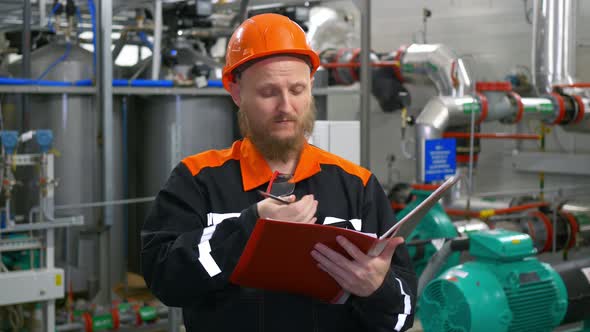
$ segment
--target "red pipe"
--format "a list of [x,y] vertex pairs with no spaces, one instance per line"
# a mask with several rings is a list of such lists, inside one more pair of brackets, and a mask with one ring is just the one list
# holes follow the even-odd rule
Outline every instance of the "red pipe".
[[467,216],[477,218],[480,216],[479,212],[474,211],[470,211],[458,209],[445,209],[445,211],[448,215],[453,216]]
[[[546,202],[536,202],[534,203],[529,203],[521,205],[513,206],[508,208],[491,210],[493,211],[493,215],[508,214],[522,211],[526,210],[546,206],[550,204]],[[445,209],[445,212],[450,215],[457,216],[468,216],[477,218],[481,217],[481,213],[478,211],[472,211],[457,209]]]
[[[506,139],[529,140],[539,140],[541,135],[531,134],[520,134],[498,133],[474,133],[474,138],[498,139]],[[443,133],[443,138],[470,138],[470,133],[455,132],[447,132]]]
[[568,84],[562,84],[554,85],[554,88],[590,88],[590,82],[578,82],[580,83]]
[[433,191],[439,188],[440,185],[436,184],[413,184],[410,186],[414,189],[419,190]]
[[[335,68],[355,68],[360,67],[361,64],[358,62],[347,62],[345,63],[322,63],[321,66],[328,69]],[[372,62],[370,65],[373,67],[399,67],[399,62],[395,61],[383,61],[381,62]]]
[[521,205],[513,206],[508,208],[500,209],[495,210],[495,214],[508,214],[512,213],[540,207],[549,206],[549,202],[536,202],[534,203],[529,203]]

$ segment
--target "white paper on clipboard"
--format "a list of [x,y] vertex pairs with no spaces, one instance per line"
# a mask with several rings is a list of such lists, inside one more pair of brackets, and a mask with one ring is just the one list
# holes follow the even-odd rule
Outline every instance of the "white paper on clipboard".
[[442,197],[452,186],[456,184],[459,179],[459,176],[452,176],[444,182],[432,193],[415,208],[406,215],[398,222],[389,229],[389,230],[379,237],[380,241],[368,252],[368,255],[373,256],[379,255],[384,249],[387,243],[387,238],[394,236],[399,236],[404,238],[404,239],[408,237],[428,212]]
[[423,201],[380,237],[381,240],[393,236],[400,236],[404,238],[408,237],[415,228],[428,212],[442,197],[452,186],[456,184],[459,179],[459,176],[452,176],[444,182]]

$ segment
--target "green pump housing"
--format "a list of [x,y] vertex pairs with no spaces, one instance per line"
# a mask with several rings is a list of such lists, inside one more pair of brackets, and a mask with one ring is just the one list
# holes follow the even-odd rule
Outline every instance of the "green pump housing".
[[559,325],[566,313],[568,300],[567,290],[559,274],[548,265],[532,257],[536,253],[530,235],[498,229],[470,234],[470,253],[476,260],[450,268],[426,286],[419,301],[419,309],[424,331],[431,332],[437,331],[456,332],[552,331],[554,327]]
[[[406,243],[417,240],[439,239],[446,238],[454,238],[459,235],[450,218],[445,212],[440,203],[437,203],[426,215],[406,240]],[[437,248],[431,243],[427,243],[422,247],[412,246],[408,246],[409,253],[416,273],[419,277],[428,263],[429,259],[437,252]],[[431,191],[417,190],[413,190],[412,193],[416,198],[403,209],[396,214],[398,221],[416,207],[431,194]],[[441,272],[460,263],[460,253],[453,253],[449,258],[447,262],[440,270]]]

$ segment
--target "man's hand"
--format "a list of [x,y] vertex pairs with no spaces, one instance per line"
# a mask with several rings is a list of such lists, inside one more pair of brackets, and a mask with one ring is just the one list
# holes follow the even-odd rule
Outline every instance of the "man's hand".
[[297,201],[295,195],[291,195],[285,198],[283,198],[291,203],[289,204],[281,203],[269,198],[267,198],[257,203],[258,214],[261,218],[265,218],[288,221],[312,224],[316,222],[317,218],[315,216],[317,209],[318,201],[314,200],[314,196],[310,194]]
[[363,297],[369,296],[381,286],[390,267],[392,257],[398,245],[404,242],[403,238],[397,237],[388,239],[384,249],[380,254],[374,257],[365,254],[343,236],[338,236],[337,241],[353,259],[351,260],[343,256],[337,252],[320,243],[316,244],[311,254],[318,263],[318,267],[326,272],[335,279],[342,288],[352,294]]

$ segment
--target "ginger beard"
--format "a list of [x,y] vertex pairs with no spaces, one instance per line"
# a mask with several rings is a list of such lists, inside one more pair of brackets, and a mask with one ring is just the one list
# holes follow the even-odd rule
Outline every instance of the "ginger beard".
[[240,131],[242,136],[250,139],[264,157],[270,160],[274,160],[286,162],[292,154],[300,152],[306,139],[312,134],[316,117],[316,109],[313,97],[311,97],[309,105],[304,113],[298,118],[288,115],[279,115],[278,117],[296,121],[296,130],[293,136],[285,138],[277,138],[269,135],[264,123],[257,122],[248,120],[247,112],[243,111],[244,104],[238,112],[238,120]]

